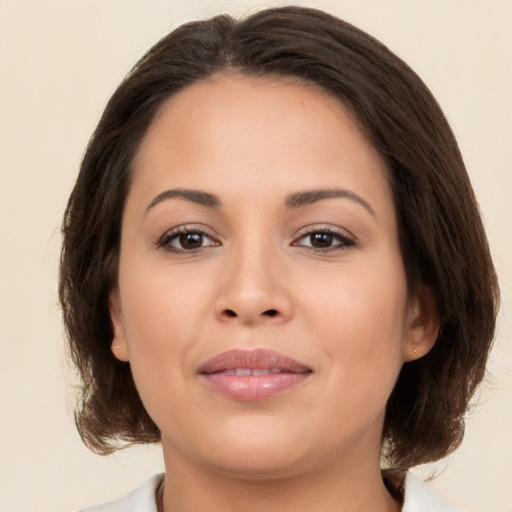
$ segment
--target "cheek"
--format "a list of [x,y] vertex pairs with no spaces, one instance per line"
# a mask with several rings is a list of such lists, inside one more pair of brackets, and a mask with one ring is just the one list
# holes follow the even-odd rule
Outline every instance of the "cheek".
[[[128,265],[120,270],[120,287],[125,334],[132,366],[134,370],[143,365],[153,364],[153,372],[164,366],[179,364],[180,356],[197,338],[205,308],[211,300],[208,296],[209,287],[190,286],[196,282],[168,269],[154,269],[147,262],[143,265]],[[166,365],[156,364],[164,360]]]
[[[204,314],[205,290],[201,291],[198,287],[186,286],[177,275],[171,276],[168,271],[164,272],[150,268],[146,265],[130,265],[120,270],[120,287],[125,337],[128,348],[130,366],[138,391],[146,409],[158,425],[171,421],[177,421],[174,412],[186,406],[180,402],[190,371],[185,364],[191,351],[200,337],[200,319]],[[140,272],[140,268],[146,268],[146,272]]]
[[324,282],[325,286],[316,287],[317,293],[307,295],[309,303],[304,305],[304,310],[309,312],[310,329],[318,334],[318,340],[334,366],[342,368],[341,375],[360,375],[359,379],[363,380],[369,376],[378,374],[393,383],[401,366],[404,337],[404,324],[407,301],[407,286],[400,259],[395,259],[386,264],[385,260],[378,260],[378,264],[365,266],[362,272],[348,267],[330,275]]

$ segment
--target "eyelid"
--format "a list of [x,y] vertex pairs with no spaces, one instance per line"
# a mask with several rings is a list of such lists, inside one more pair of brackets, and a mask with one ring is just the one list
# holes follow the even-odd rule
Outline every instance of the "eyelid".
[[[209,247],[222,245],[218,238],[212,234],[210,229],[203,225],[199,224],[182,224],[174,227],[166,231],[163,235],[159,237],[155,244],[157,248],[162,248],[171,252],[182,253],[193,253],[197,251],[203,250]],[[175,237],[182,234],[187,234],[190,233],[194,233],[201,234],[215,243],[193,249],[182,249],[169,246],[169,242]]]
[[[301,247],[315,251],[324,252],[339,250],[344,250],[357,245],[357,238],[345,229],[324,224],[322,225],[311,225],[301,229],[298,236],[293,240],[292,245]],[[326,233],[338,239],[339,243],[330,247],[324,248],[317,248],[310,246],[302,245],[298,243],[301,239],[315,233]]]
[[[186,254],[192,254],[196,252],[202,251],[208,248],[223,245],[219,239],[219,237],[212,234],[212,230],[201,224],[183,224],[174,227],[164,232],[155,243],[156,247],[172,252]],[[358,244],[355,237],[345,229],[324,224],[316,224],[307,226],[301,229],[298,234],[291,243],[292,246],[300,247],[317,252],[327,252],[339,250],[345,250]],[[171,246],[171,241],[180,235],[190,233],[199,234],[210,240],[211,243],[195,248],[189,249]],[[315,233],[325,233],[330,235],[335,238],[336,243],[331,246],[321,248],[300,243],[302,239]]]

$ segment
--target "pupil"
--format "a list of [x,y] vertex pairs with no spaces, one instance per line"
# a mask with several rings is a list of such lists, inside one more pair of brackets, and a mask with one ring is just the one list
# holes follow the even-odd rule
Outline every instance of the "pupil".
[[201,247],[202,243],[202,235],[198,233],[188,233],[180,235],[179,240],[181,246],[186,249],[193,249]]
[[327,233],[316,233],[311,236],[311,242],[313,247],[322,248],[326,247],[330,247],[332,244],[333,236]]

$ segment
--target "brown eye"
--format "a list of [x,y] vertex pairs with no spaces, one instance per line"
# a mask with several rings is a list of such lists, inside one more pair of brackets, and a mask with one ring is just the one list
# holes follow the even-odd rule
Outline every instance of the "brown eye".
[[170,251],[179,252],[183,252],[192,251],[205,248],[211,246],[221,245],[205,233],[198,230],[177,230],[173,232],[169,232],[162,237],[158,244],[158,246]]
[[184,249],[191,250],[196,249],[202,246],[203,242],[203,234],[199,233],[183,233],[185,234],[180,234],[177,240],[179,246]]
[[293,245],[304,247],[312,250],[325,251],[346,249],[349,247],[356,245],[355,241],[342,233],[328,229],[320,229],[322,230],[312,231],[301,236]]
[[318,248],[327,248],[332,246],[334,238],[332,234],[328,233],[319,232],[315,233],[309,235],[310,239],[310,243],[311,247]]

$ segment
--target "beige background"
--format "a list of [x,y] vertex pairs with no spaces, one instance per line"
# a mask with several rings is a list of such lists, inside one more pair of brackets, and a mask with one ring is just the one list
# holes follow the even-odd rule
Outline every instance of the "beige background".
[[[276,1],[144,0],[0,0],[0,307],[0,432],[2,440],[0,447],[0,511],[61,512],[120,495],[163,467],[158,448],[134,449],[105,459],[86,452],[75,432],[70,408],[72,375],[66,365],[56,293],[60,219],[77,172],[82,152],[109,96],[136,59],[160,37],[185,20],[227,11],[240,15],[257,7],[289,3]],[[502,285],[503,301],[499,334],[488,381],[469,420],[464,444],[450,460],[435,467],[443,472],[432,485],[448,499],[469,511],[512,511],[512,219],[512,99],[512,0],[320,0],[298,3],[327,9],[377,36],[416,69],[437,96],[456,132],[483,212]],[[433,468],[419,471],[424,476]]]

